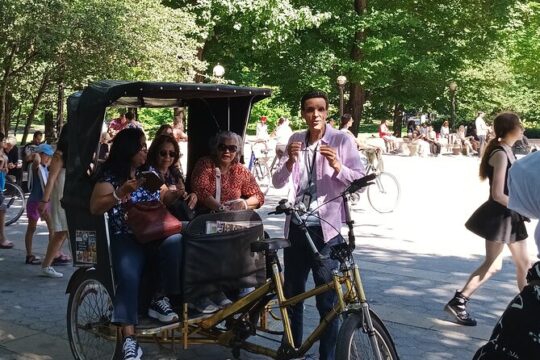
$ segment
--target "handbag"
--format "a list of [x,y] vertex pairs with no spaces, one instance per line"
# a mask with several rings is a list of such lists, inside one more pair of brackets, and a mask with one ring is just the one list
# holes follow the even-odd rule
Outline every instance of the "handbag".
[[172,215],[162,203],[158,201],[151,201],[147,202],[142,202],[132,203],[126,206],[125,220],[128,226],[135,236],[137,241],[142,244],[164,239],[170,236],[181,232],[182,228],[182,223],[176,217]]
[[184,199],[178,198],[171,204],[167,208],[173,216],[175,216],[178,220],[185,221],[190,221],[194,219],[196,215],[195,210],[190,208],[188,204]]

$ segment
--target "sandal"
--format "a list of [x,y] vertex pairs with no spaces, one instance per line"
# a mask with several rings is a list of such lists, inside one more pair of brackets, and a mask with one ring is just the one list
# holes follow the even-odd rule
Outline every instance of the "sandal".
[[40,258],[33,255],[28,255],[27,254],[25,263],[27,264],[34,265],[39,265],[41,264],[41,260]]
[[0,245],[0,249],[10,249],[14,247],[14,243],[10,241],[6,241],[5,243],[1,244]]
[[51,266],[61,266],[70,264],[72,260],[71,259],[69,256],[62,254],[54,258]]

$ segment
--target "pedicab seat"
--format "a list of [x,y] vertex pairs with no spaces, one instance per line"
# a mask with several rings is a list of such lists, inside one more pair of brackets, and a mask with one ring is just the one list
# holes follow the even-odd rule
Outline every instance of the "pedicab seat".
[[[229,291],[258,286],[264,283],[266,279],[266,264],[264,255],[251,250],[251,243],[264,240],[264,232],[262,220],[258,214],[251,210],[200,215],[190,222],[183,232],[183,267],[182,274],[183,282],[182,286],[184,301],[188,302],[221,291]],[[216,223],[221,226],[220,232],[216,232]]]
[[267,251],[283,249],[288,247],[291,245],[289,239],[279,238],[268,238],[270,239],[265,239],[261,241],[256,241],[251,243],[251,252],[263,252]]

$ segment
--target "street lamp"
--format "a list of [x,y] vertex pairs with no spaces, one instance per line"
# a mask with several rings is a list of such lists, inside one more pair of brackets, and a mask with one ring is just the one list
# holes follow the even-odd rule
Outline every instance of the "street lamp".
[[225,72],[225,68],[221,65],[218,63],[215,67],[214,65],[213,71],[212,73],[214,77],[218,79],[219,82],[223,76]]
[[337,77],[337,82],[340,92],[340,116],[342,116],[344,111],[344,87],[347,82],[347,78],[345,76],[341,75]]
[[454,81],[452,81],[449,85],[449,89],[451,97],[451,114],[450,129],[453,129],[455,123],[456,117],[456,93],[458,89],[458,84]]

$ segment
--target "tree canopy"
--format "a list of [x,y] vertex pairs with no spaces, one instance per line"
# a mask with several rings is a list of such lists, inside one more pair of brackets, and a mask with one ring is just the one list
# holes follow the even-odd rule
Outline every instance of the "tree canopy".
[[428,0],[350,0],[60,0],[5,0],[0,3],[0,131],[11,129],[20,121],[28,128],[36,118],[41,121],[45,113],[55,114],[58,123],[63,116],[63,93],[81,89],[91,81],[106,78],[175,81],[212,81],[211,68],[218,63],[226,68],[225,80],[242,85],[274,87],[275,96],[255,109],[254,116],[264,114],[297,116],[300,95],[309,88],[328,91],[335,113],[339,102],[336,78],[343,74],[349,79],[345,89],[346,111],[352,112],[357,122],[379,117],[391,117],[395,109],[421,110],[449,115],[449,82],[458,83],[457,100],[458,118],[467,119],[480,109],[490,113],[508,109],[519,112],[526,120],[535,121],[540,117],[538,87],[540,80],[540,6],[537,2],[520,0],[450,0],[443,2]]

